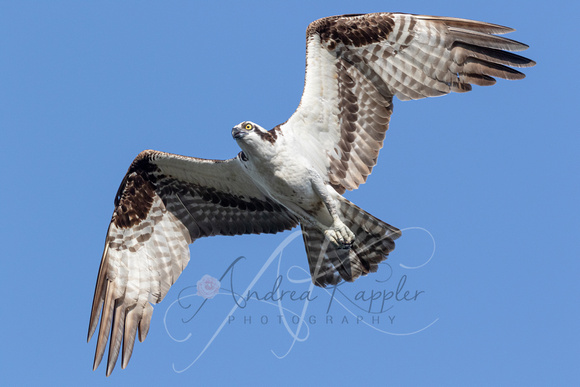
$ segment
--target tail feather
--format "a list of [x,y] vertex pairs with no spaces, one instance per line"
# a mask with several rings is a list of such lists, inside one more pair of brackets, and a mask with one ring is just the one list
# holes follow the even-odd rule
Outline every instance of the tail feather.
[[401,236],[401,231],[366,212],[342,197],[339,208],[342,220],[345,224],[355,235],[355,241],[349,250],[335,246],[326,239],[322,230],[314,226],[302,223],[303,237],[307,253],[312,279],[315,285],[324,287],[329,284],[334,285],[343,280],[351,282],[361,276],[378,270],[378,264],[387,258],[388,254],[394,250],[395,245],[394,240]]

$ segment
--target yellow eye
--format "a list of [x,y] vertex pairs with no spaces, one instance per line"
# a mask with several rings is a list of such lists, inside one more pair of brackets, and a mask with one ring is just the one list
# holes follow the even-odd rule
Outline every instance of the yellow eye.
[[244,128],[249,131],[250,130],[253,128],[252,124],[247,123]]

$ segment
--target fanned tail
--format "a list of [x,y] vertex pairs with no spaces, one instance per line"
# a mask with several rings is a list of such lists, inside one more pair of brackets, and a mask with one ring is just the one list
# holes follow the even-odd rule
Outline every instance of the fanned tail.
[[377,271],[379,263],[386,259],[389,253],[394,250],[395,246],[394,240],[401,236],[401,231],[395,227],[388,224],[368,213],[346,199],[340,198],[340,209],[342,221],[355,235],[355,240],[350,249],[339,248],[328,241],[325,237],[323,231],[316,227],[301,223],[304,241],[307,253],[312,280],[315,285],[323,287],[336,284],[343,280],[351,282],[363,275]]

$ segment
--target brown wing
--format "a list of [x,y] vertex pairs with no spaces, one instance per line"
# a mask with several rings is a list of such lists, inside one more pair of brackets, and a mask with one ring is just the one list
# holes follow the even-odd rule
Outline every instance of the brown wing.
[[143,341],[147,334],[153,309],[151,303],[160,303],[189,261],[189,244],[198,238],[215,235],[234,235],[254,233],[274,233],[295,227],[298,221],[283,208],[261,193],[253,183],[246,178],[238,158],[222,161],[197,159],[153,151],[143,151],[132,163],[119,189],[115,202],[116,207],[107,234],[104,251],[99,271],[91,313],[88,336],[89,341],[95,331],[102,311],[94,363],[94,370],[100,365],[110,333],[107,376],[112,372],[122,346],[122,368],[126,367],[131,355],[137,330],[139,330],[139,340]]
[[366,180],[377,160],[392,112],[392,100],[394,96],[404,100],[444,95],[451,92],[465,92],[471,90],[471,84],[486,86],[495,84],[495,77],[507,79],[522,79],[525,75],[511,67],[527,67],[535,65],[533,61],[509,52],[527,49],[527,45],[495,35],[514,31],[509,28],[493,24],[462,19],[391,13],[335,16],[314,21],[307,29],[307,64],[304,91],[299,108],[287,122],[280,126],[286,136],[297,142],[322,175],[325,175],[338,192],[355,189]]

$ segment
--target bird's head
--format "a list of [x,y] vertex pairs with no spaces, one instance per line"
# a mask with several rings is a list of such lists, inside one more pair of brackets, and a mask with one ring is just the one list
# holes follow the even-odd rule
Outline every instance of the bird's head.
[[271,133],[255,123],[249,121],[245,121],[232,128],[232,136],[244,151],[249,154],[256,153],[253,151],[264,152],[267,147],[266,144],[273,145],[275,141],[275,137]]
[[237,125],[232,128],[232,137],[237,141],[241,140],[246,141],[245,138],[249,139],[253,137],[257,137],[261,134],[267,133],[267,131],[258,125],[249,121],[245,121]]

